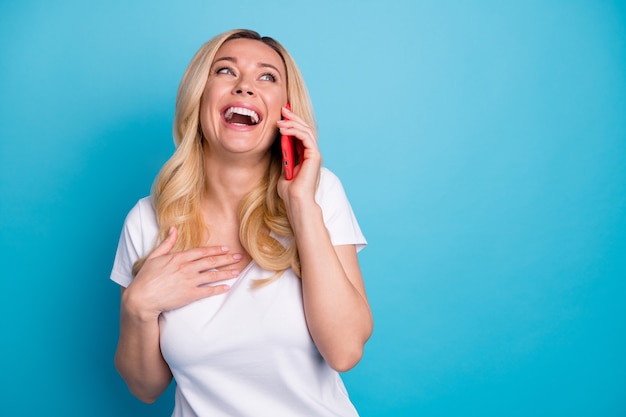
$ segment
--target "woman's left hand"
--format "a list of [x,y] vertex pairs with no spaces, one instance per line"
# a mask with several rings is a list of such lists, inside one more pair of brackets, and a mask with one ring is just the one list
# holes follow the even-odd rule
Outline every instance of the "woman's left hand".
[[316,133],[314,128],[310,126],[301,118],[294,113],[283,107],[282,112],[285,119],[278,121],[277,124],[282,135],[286,135],[293,136],[296,141],[300,141],[304,148],[303,157],[299,164],[295,166],[293,179],[288,181],[283,174],[278,184],[278,193],[288,207],[295,200],[301,201],[314,200],[316,190],[318,182],[322,159],[318,144]]
[[278,126],[281,134],[294,136],[304,147],[303,161],[295,167],[293,180],[289,181],[282,174],[277,186],[279,196],[283,199],[297,246],[300,264],[303,304],[308,329],[320,353],[332,368],[342,373],[353,367],[361,359],[364,344],[372,332],[372,316],[366,296],[355,245],[342,245],[334,246],[329,233],[325,226],[322,209],[315,200],[322,160],[315,130],[294,113],[283,108],[282,113],[286,120],[279,121]]

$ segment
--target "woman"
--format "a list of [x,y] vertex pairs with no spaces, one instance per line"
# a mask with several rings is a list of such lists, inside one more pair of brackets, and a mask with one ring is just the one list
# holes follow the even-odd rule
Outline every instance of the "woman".
[[[366,244],[338,179],[322,166],[310,100],[298,68],[286,50],[274,40],[247,30],[233,30],[213,38],[197,52],[183,77],[178,92],[174,125],[176,151],[159,173],[151,197],[140,200],[128,214],[120,240],[111,278],[122,286],[120,335],[114,363],[133,394],[145,402],[154,402],[174,378],[177,383],[174,416],[357,416],[338,374],[351,368],[361,359],[363,348],[372,331],[372,320],[356,252]],[[296,168],[293,180],[283,178],[279,135],[293,135],[304,147],[303,160]]]

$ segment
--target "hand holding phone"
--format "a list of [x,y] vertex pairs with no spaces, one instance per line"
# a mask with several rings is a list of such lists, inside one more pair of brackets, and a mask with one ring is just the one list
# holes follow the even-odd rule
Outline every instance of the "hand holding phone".
[[[285,178],[288,180],[292,180],[294,175],[295,166],[299,164],[303,158],[304,149],[301,141],[291,136],[285,135],[281,135],[281,147],[283,163],[283,167],[285,174]],[[291,110],[289,102],[288,104],[287,102],[286,109]]]

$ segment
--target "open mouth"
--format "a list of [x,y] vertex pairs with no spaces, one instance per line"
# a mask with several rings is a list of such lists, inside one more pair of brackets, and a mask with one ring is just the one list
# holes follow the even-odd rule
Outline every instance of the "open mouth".
[[258,114],[253,110],[247,108],[239,107],[228,107],[225,111],[223,116],[225,120],[229,123],[240,126],[252,126],[257,124],[260,122],[260,118]]

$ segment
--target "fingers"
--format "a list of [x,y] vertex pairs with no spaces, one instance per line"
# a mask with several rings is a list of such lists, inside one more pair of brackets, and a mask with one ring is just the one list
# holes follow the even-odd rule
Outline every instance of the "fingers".
[[[129,287],[139,294],[142,309],[150,314],[157,314],[179,308],[197,300],[214,295],[222,294],[231,288],[223,282],[237,277],[241,271],[232,266],[242,261],[242,255],[228,253],[229,248],[224,246],[203,247],[180,252],[170,253],[151,259],[146,262]],[[168,243],[164,243],[160,249],[161,253],[167,251]]]
[[194,301],[201,299],[226,293],[230,290],[230,285],[224,284],[215,284],[220,282],[235,278],[239,275],[239,270],[212,270],[208,271],[205,271],[197,275],[197,277],[192,281],[188,282],[193,285],[193,289],[191,289],[192,299]]
[[[227,253],[230,249],[226,246],[213,246],[209,247],[199,247],[176,253],[174,256],[178,258],[179,262],[183,263],[208,257],[221,255]],[[176,227],[171,227],[167,236],[152,252],[147,259],[153,259],[157,257],[169,254],[175,245],[178,235],[178,231]],[[226,263],[221,265],[226,265]]]
[[[237,254],[234,255],[227,254],[223,255],[218,255],[208,256],[186,262],[179,267],[185,273],[192,274],[200,274],[209,273],[208,276],[213,276],[210,274],[218,271],[218,269],[238,263],[241,259],[241,255]],[[233,277],[231,276],[219,279],[228,279]]]
[[168,254],[174,246],[178,235],[178,231],[174,226],[169,229],[168,235],[152,252],[147,259],[152,259],[164,255]]
[[[297,146],[300,162],[296,166],[294,172],[294,178],[301,176],[300,171],[306,169],[312,173],[308,176],[315,180],[315,173],[321,165],[322,158],[317,141],[317,137],[314,129],[309,126],[301,119],[290,112],[290,120],[282,120],[277,122],[278,129],[282,135],[288,135],[294,137],[298,142]],[[284,109],[283,112],[289,111]]]
[[193,282],[195,286],[199,287],[210,286],[217,286],[210,284],[218,283],[222,281],[226,281],[235,278],[239,275],[240,271],[241,270],[236,269],[232,270],[211,270],[202,272],[197,275]]
[[316,147],[317,143],[316,137],[314,131],[310,128],[305,125],[299,124],[297,122],[290,120],[282,120],[277,123],[281,134],[295,137],[303,142],[304,145],[308,148]]
[[283,118],[287,120],[295,118],[298,119],[300,118],[288,108],[286,107],[282,107],[281,112]]
[[170,262],[179,265],[188,264],[192,268],[197,267],[196,272],[213,268],[217,268],[238,262],[241,258],[241,254],[227,254],[231,250],[226,246],[210,246],[208,247],[200,247],[190,249],[173,254]]
[[224,269],[240,262],[242,258],[242,254],[230,254],[228,246],[213,246],[192,249],[174,254],[169,262],[172,267],[192,282],[195,287],[233,278],[238,276],[240,271],[232,268]]
[[201,286],[198,290],[199,299],[205,298],[222,294],[227,292],[231,287],[227,285],[216,285],[214,286]]
[[[282,113],[285,119],[277,121],[277,124],[282,134],[294,136],[303,141],[312,141],[313,143],[317,143],[317,138],[314,129],[310,126],[301,118],[286,108],[282,107]],[[308,147],[313,146],[310,143]]]

